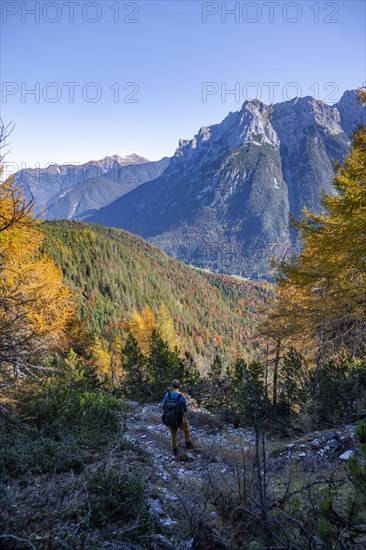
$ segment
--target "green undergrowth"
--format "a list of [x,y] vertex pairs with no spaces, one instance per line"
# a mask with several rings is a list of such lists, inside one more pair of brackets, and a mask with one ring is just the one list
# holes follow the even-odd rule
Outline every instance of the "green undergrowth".
[[28,380],[15,385],[9,397],[7,406],[11,408],[11,421],[7,422],[0,434],[0,548],[28,548],[32,544],[36,549],[49,548],[100,548],[107,543],[134,543],[151,532],[153,525],[147,499],[147,487],[143,475],[148,459],[145,453],[125,439],[125,420],[126,402],[121,395],[108,393],[92,371],[72,351],[66,359],[52,362],[53,374],[44,376],[32,383]]

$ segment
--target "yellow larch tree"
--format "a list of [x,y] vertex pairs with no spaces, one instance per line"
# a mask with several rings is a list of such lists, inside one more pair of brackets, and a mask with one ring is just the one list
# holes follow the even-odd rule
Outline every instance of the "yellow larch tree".
[[161,303],[158,310],[156,318],[150,306],[145,306],[141,314],[135,310],[132,314],[127,326],[128,330],[137,341],[142,352],[146,357],[149,353],[151,337],[154,330],[158,330],[163,340],[167,342],[171,350],[179,346],[178,339],[174,329],[174,325],[173,320],[166,305]]
[[[322,196],[323,214],[313,214],[306,210],[302,219],[292,224],[299,230],[303,246],[301,253],[290,261],[282,263],[279,267],[276,297],[266,325],[267,333],[278,340],[282,340],[306,352],[319,363],[322,359],[341,357],[345,354],[363,355],[366,332],[366,126],[361,126],[354,134],[353,147],[343,166],[338,166],[334,184],[336,194]],[[366,103],[366,91],[360,90],[360,100]]]
[[147,356],[149,352],[150,345],[150,341],[153,330],[158,328],[158,326],[154,314],[151,309],[150,306],[146,306],[141,314],[137,311],[133,311],[128,327],[129,331],[138,343],[141,350],[144,355]]
[[174,328],[174,324],[172,316],[171,316],[167,307],[164,303],[161,303],[158,310],[157,320],[158,324],[161,334],[162,338],[168,343],[170,349],[174,349],[175,347],[179,347],[179,343],[177,335]]
[[11,366],[15,375],[19,375],[49,352],[62,350],[67,346],[67,326],[75,317],[76,308],[74,299],[69,289],[63,284],[61,269],[41,251],[43,236],[40,225],[32,216],[31,204],[27,203],[20,187],[16,187],[11,178],[0,185],[0,356],[2,373]]

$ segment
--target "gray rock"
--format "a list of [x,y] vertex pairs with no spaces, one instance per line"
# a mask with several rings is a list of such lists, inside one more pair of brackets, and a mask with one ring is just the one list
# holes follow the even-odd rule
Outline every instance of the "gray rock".
[[319,449],[321,446],[321,441],[320,443],[319,439],[314,439],[314,440],[310,442],[311,447],[314,449]]
[[133,401],[129,400],[128,399],[127,404],[131,409],[135,409],[139,407],[140,405],[140,403],[136,401]]
[[150,498],[149,497],[148,502],[150,506],[150,512],[153,514],[151,515],[160,516],[164,514],[163,508],[162,510],[160,499],[154,499]]
[[347,450],[338,458],[343,461],[347,461],[355,455],[354,451],[352,450]]
[[301,452],[300,454],[299,452],[299,457],[301,458],[306,457],[306,453],[305,452]]
[[327,448],[333,451],[335,451],[341,448],[342,445],[341,444],[337,439],[330,439],[327,444]]
[[287,450],[293,450],[296,446],[296,445],[292,443],[293,444],[287,444],[286,447]]
[[217,512],[213,511],[210,513],[210,517],[212,520],[216,520],[218,516]]
[[173,528],[177,525],[177,521],[173,520],[169,517],[166,518],[162,519],[161,518],[160,522],[163,526],[169,529],[169,528]]
[[178,501],[178,497],[174,495],[169,495],[166,497],[169,501],[170,500],[174,502]]
[[337,433],[335,432],[327,432],[329,433],[325,433],[323,436],[326,441],[331,441],[329,440],[337,439]]

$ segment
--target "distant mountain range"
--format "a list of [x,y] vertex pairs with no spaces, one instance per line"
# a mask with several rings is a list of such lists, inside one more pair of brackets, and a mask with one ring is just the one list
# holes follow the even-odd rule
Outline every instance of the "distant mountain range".
[[160,247],[172,256],[194,265],[225,273],[232,273],[253,278],[266,278],[270,272],[271,258],[283,257],[296,247],[297,243],[289,228],[289,213],[298,218],[305,206],[314,211],[320,211],[320,192],[331,193],[336,161],[342,162],[350,150],[352,133],[358,124],[365,123],[365,110],[358,101],[356,91],[346,91],[337,104],[330,106],[311,97],[299,98],[269,106],[257,100],[245,102],[240,111],[231,113],[219,124],[201,128],[193,140],[181,140],[175,154],[160,177],[142,185],[90,217],[89,221],[126,229],[141,236]]
[[158,177],[168,165],[169,159],[165,158],[154,162],[135,154],[124,157],[114,155],[98,161],[93,161],[80,165],[51,165],[44,169],[24,169],[14,174],[15,181],[22,184],[28,198],[33,197],[35,202],[35,213],[49,220],[58,219],[82,219],[103,207],[108,205],[141,184]]
[[[230,113],[221,123],[202,128],[192,140],[181,140],[173,157],[153,163],[135,155],[126,158],[108,157],[88,168],[88,164],[77,168],[55,166],[55,183],[46,182],[39,172],[27,170],[15,178],[28,184],[36,199],[37,212],[44,210],[46,218],[78,218],[113,227],[123,228],[140,235],[173,256],[193,265],[224,273],[235,274],[256,279],[269,278],[272,257],[281,258],[297,247],[296,238],[289,229],[289,213],[298,218],[305,206],[314,211],[320,211],[320,193],[333,193],[332,183],[337,160],[342,163],[351,147],[352,133],[358,125],[366,123],[366,110],[358,101],[356,91],[346,91],[337,104],[330,106],[311,97],[298,98],[268,106],[258,100],[246,101],[240,111]],[[101,175],[94,184],[89,174],[101,170]],[[133,181],[125,181],[129,169],[135,171]],[[70,184],[70,169],[74,178]]]

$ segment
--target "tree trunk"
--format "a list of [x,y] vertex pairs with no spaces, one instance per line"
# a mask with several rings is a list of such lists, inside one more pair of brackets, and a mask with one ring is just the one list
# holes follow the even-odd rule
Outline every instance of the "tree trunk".
[[277,341],[276,346],[276,352],[274,364],[273,381],[273,405],[275,406],[277,403],[278,377],[278,373],[280,356],[280,345],[281,345],[280,341]]

